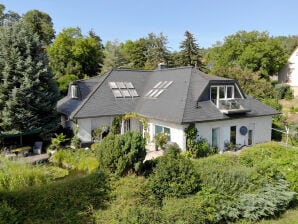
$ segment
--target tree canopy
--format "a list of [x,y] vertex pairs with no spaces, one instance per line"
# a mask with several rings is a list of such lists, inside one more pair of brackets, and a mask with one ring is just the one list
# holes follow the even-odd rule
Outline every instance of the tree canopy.
[[82,79],[84,75],[93,76],[97,75],[101,70],[102,65],[103,61],[103,47],[101,43],[101,39],[97,36],[95,36],[91,31],[91,36],[84,37],[81,32],[80,28],[67,28],[62,31],[56,38],[52,45],[48,48],[48,52],[50,60],[50,64],[56,77],[60,77],[66,74],[73,74]]
[[208,57],[208,61],[213,64],[213,69],[216,69],[218,67],[228,66],[229,67],[237,65],[242,68],[246,68],[254,72],[260,71],[261,77],[268,77],[276,74],[287,61],[287,56],[285,51],[281,45],[278,40],[269,37],[268,32],[260,32],[256,31],[248,32],[244,31],[240,31],[235,34],[226,37],[224,42],[222,46],[214,47],[209,53]]
[[83,36],[81,32],[80,28],[68,28],[59,33],[52,45],[48,48],[48,52],[50,61],[50,66],[53,71],[55,75],[55,79],[59,80],[61,78],[66,75],[75,75],[78,79],[82,79],[86,76],[94,76],[98,75],[101,71],[102,66],[103,62],[103,46],[100,37],[98,36],[92,31],[89,32],[89,36]]
[[38,10],[31,10],[27,12],[26,12],[23,17],[25,23],[31,28],[34,33],[38,34],[39,37],[41,42],[46,46],[48,46],[52,41],[55,36],[55,32],[53,27],[52,18],[46,13],[42,12]]
[[37,36],[32,31],[21,19],[19,22],[14,22],[6,23],[0,27],[0,78],[2,81],[0,84],[0,122],[1,132],[22,132],[39,128],[50,128],[50,126],[57,124],[55,108],[58,94],[56,86],[52,79],[53,75],[48,67],[47,55]]

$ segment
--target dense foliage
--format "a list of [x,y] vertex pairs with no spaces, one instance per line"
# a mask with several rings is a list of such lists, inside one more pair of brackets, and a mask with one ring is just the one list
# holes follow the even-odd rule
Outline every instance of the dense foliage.
[[199,181],[198,177],[190,160],[186,158],[180,154],[179,149],[177,150],[176,146],[169,146],[166,153],[163,157],[159,158],[156,166],[153,170],[153,172],[150,176],[148,185],[154,194],[157,199],[161,200],[165,197],[184,197],[190,194],[197,192],[199,188]]
[[17,22],[11,22],[0,26],[0,78],[2,81],[0,85],[0,124],[2,132],[22,132],[41,128],[48,129],[57,125],[56,112],[55,107],[57,99],[58,93],[56,86],[53,80],[53,76],[48,67],[48,62],[46,53],[38,38],[24,22],[21,21]]
[[110,134],[106,137],[99,143],[95,143],[95,152],[100,164],[100,168],[120,176],[122,176],[130,172],[135,172],[139,171],[141,167],[146,155],[145,144],[145,140],[140,132],[126,132],[125,134],[121,135]]
[[31,10],[27,12],[26,12],[23,17],[24,21],[30,28],[34,33],[38,34],[39,38],[43,45],[48,46],[52,41],[55,35],[55,32],[53,27],[52,18],[46,13],[42,12],[38,10]]
[[[99,74],[101,70],[103,61],[103,48],[100,37],[96,35],[93,31],[90,31],[88,36],[83,36],[81,32],[80,28],[67,28],[58,34],[54,42],[49,47],[47,51],[49,55],[50,65],[55,75],[55,79],[62,84],[65,79],[64,76],[67,75],[69,79],[73,80],[74,79],[73,75],[77,77],[77,79],[81,79],[87,76],[94,76]],[[64,90],[65,87],[61,86],[61,90]]]
[[260,72],[261,77],[267,78],[277,73],[287,61],[287,55],[285,51],[280,44],[278,40],[270,38],[268,33],[255,31],[249,32],[244,31],[240,31],[235,34],[226,37],[222,46],[215,47],[209,52],[208,60],[213,64],[213,68],[216,69],[219,67],[232,67],[237,65],[241,67],[242,69],[246,68],[253,72]]

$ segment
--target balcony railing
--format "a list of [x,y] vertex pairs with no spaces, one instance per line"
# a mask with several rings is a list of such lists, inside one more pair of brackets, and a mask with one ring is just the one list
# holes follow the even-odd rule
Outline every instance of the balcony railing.
[[251,111],[248,105],[244,105],[243,101],[241,102],[237,99],[228,99],[224,100],[219,100],[218,105],[219,110],[223,113],[225,114],[229,114],[244,113]]

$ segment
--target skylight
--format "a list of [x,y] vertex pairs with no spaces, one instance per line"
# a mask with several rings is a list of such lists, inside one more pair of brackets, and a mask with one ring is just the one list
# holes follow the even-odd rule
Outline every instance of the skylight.
[[154,98],[156,98],[160,96],[173,82],[174,81],[159,81],[152,89],[147,92],[147,94],[145,94],[145,97]]
[[109,82],[109,85],[113,93],[114,97],[119,98],[129,98],[138,97],[138,94],[133,85],[131,82]]

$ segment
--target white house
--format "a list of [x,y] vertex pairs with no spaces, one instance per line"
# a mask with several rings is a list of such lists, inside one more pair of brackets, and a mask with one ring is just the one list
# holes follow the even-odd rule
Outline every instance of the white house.
[[286,64],[281,70],[278,75],[278,82],[281,83],[285,83],[291,86],[292,89],[295,97],[297,97],[298,95],[298,47],[296,47],[296,48],[290,56],[287,63]]
[[[62,115],[64,126],[72,127],[75,122],[78,126],[78,135],[82,142],[92,142],[92,130],[105,125],[111,126],[115,117],[131,113],[137,114],[137,117],[131,117],[121,122],[121,133],[130,130],[138,130],[148,133],[151,141],[156,133],[165,132],[169,134],[169,141],[177,143],[183,151],[186,150],[186,139],[184,130],[190,123],[194,123],[200,137],[206,139],[210,145],[218,147],[220,151],[224,150],[226,142],[241,145],[251,145],[271,140],[271,134],[272,116],[278,112],[245,94],[235,80],[209,75],[202,72],[192,67],[171,68],[173,69],[161,68],[154,70],[143,70],[115,69],[104,75],[84,80],[80,80],[70,84],[68,95],[59,101],[57,108]],[[140,122],[140,116],[148,121],[148,128],[144,130],[143,122]]]

